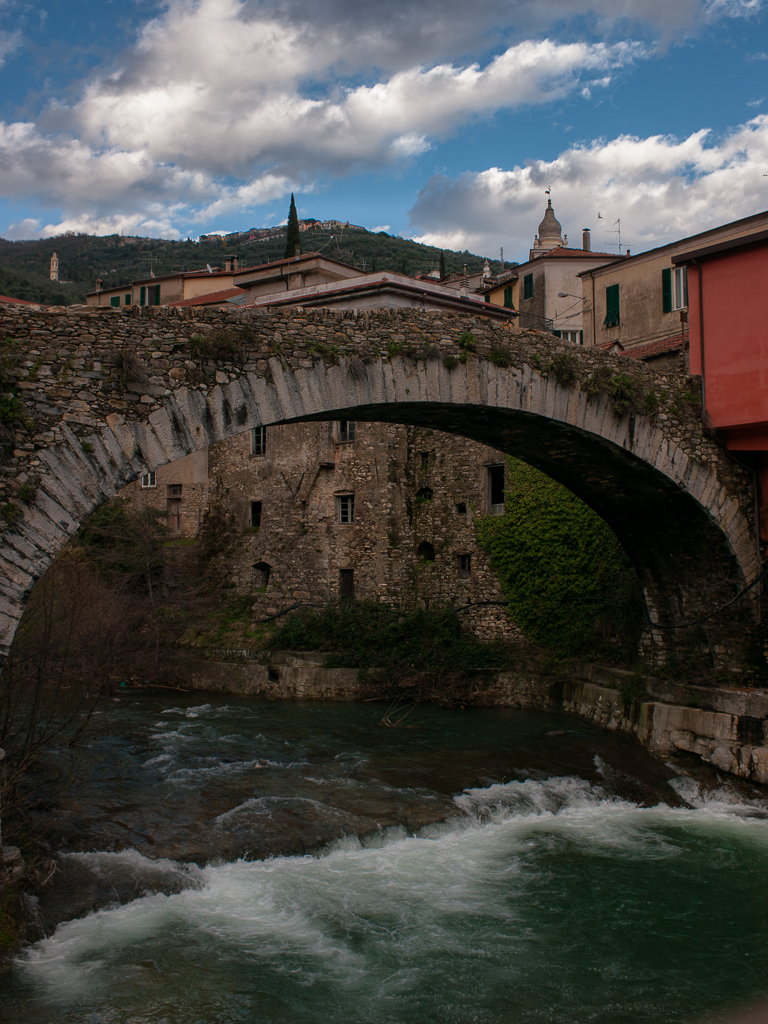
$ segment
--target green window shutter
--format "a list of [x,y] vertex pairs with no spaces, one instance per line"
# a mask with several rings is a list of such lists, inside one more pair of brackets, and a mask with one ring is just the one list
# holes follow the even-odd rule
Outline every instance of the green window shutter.
[[486,303],[490,303],[490,295],[488,292],[485,296],[485,301]]
[[523,282],[524,289],[523,298],[528,299],[533,297],[533,274],[524,275]]
[[553,332],[552,332],[556,337],[561,338],[562,334],[561,330],[553,330]]
[[514,309],[513,298],[513,290],[512,286],[507,286],[504,290],[504,296],[503,303],[504,307],[510,309]]
[[115,296],[110,298],[110,306],[115,307],[119,307],[120,303],[120,301],[119,296]]
[[662,273],[662,312],[667,313],[672,311],[672,273],[671,268],[663,268]]
[[619,288],[618,283],[610,286],[606,287],[606,315],[604,321],[604,326],[609,327],[618,325],[620,321]]
[[140,287],[139,306],[146,306],[146,289],[145,285]]
[[158,284],[154,286],[154,305],[160,305],[160,285]]
[[584,340],[583,342],[584,334],[583,330],[579,330],[579,344],[583,346]]
[[124,305],[130,305],[131,303],[131,294],[126,294],[124,298]]

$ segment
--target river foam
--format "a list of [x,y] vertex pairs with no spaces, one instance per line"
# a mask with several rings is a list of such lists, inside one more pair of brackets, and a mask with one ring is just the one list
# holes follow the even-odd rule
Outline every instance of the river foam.
[[[543,937],[536,923],[553,926],[552,892],[568,907],[569,882],[558,876],[558,862],[578,851],[578,859],[628,871],[647,871],[652,861],[681,862],[708,834],[727,842],[755,844],[768,865],[767,825],[721,805],[698,808],[641,807],[607,796],[601,787],[565,776],[542,781],[528,780],[470,789],[455,798],[456,816],[411,836],[397,829],[361,841],[352,835],[314,855],[194,867],[145,859],[135,852],[78,854],[79,862],[103,877],[129,872],[140,879],[146,894],[123,906],[110,907],[58,927],[56,933],[27,950],[18,967],[43,1000],[66,1007],[116,1005],[140,979],[143,995],[138,1001],[141,1013],[158,1012],[172,959],[206,976],[206,1000],[221,998],[229,975],[255,978],[269,993],[267,1015],[242,1020],[350,1020],[332,1013],[315,1018],[302,996],[311,990],[333,993],[339,1006],[364,1008],[363,1021],[407,1020],[404,1010],[427,984],[437,1005],[421,1019],[430,1021],[441,1004],[449,1020],[501,1020],[488,1008],[473,1017],[458,1017],[476,969],[500,999],[499,985],[522,985],[521,976],[534,967]],[[299,1009],[274,1018],[284,984],[296,988]],[[166,1019],[178,1022],[198,1020],[190,1004]],[[275,814],[274,803],[253,802],[249,812]],[[593,1019],[529,1016],[523,1020]],[[161,891],[169,882],[182,886],[178,892]],[[626,967],[613,965],[621,977]]]

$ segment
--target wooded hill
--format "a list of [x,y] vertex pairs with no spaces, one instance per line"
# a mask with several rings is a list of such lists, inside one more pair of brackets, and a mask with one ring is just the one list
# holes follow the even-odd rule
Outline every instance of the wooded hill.
[[[209,236],[199,242],[117,236],[94,236],[70,233],[42,240],[20,241],[0,240],[0,294],[47,304],[65,305],[85,301],[86,293],[95,289],[96,280],[101,277],[106,287],[126,284],[133,280],[177,272],[203,269],[208,265],[221,265],[223,254],[237,254],[243,267],[254,266],[284,258],[286,234],[282,233],[260,240],[226,240]],[[351,264],[365,271],[388,270],[406,273],[410,276],[439,269],[441,250],[382,232],[346,228],[342,231],[311,230],[301,233],[304,252],[316,251]],[[465,263],[470,274],[481,269],[484,257],[466,252],[443,251],[446,273],[461,272]],[[59,259],[59,283],[49,280],[50,257],[55,250]],[[500,269],[499,261],[490,261],[493,272]]]

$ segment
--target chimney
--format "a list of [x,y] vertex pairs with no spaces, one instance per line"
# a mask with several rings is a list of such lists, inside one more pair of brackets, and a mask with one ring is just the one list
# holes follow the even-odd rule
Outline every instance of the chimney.
[[587,251],[591,251],[590,229],[587,228],[582,230],[582,246],[583,250]]
[[294,260],[297,261],[300,259],[301,251],[300,246],[296,244],[295,249]]

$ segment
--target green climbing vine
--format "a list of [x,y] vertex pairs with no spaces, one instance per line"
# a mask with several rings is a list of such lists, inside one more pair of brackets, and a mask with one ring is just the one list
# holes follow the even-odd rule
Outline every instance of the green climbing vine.
[[575,495],[534,468],[514,458],[509,458],[504,516],[478,518],[476,528],[479,543],[488,552],[508,600],[510,614],[529,638],[564,656],[586,654],[621,661],[632,659],[641,627],[637,580],[624,552],[610,528]]

